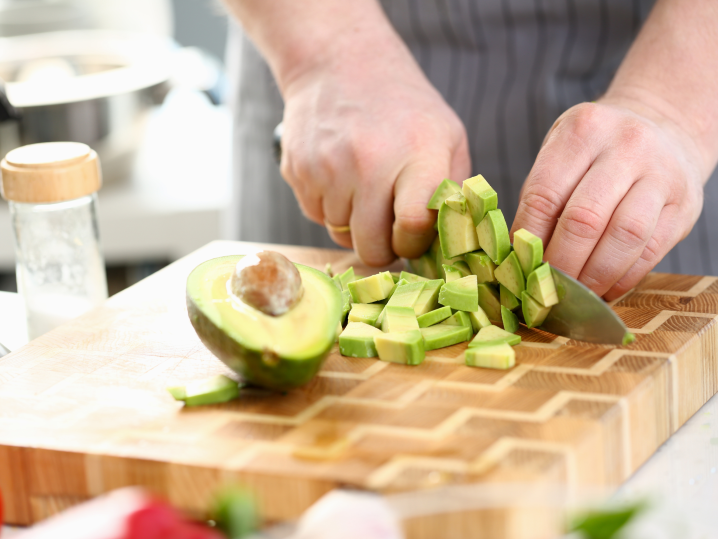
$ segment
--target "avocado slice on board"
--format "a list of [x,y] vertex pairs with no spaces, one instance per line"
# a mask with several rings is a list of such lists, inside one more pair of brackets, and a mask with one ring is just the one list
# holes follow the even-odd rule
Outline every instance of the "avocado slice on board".
[[348,283],[348,290],[350,291],[354,303],[371,303],[383,300],[390,297],[398,284],[394,282],[390,272],[386,271]]
[[473,312],[468,312],[468,315],[471,321],[472,325],[473,332],[475,333],[479,331],[483,328],[492,325],[487,315],[480,306],[477,311]]
[[476,276],[471,275],[460,279],[446,283],[441,289],[439,295],[439,303],[460,311],[475,312],[479,308]]
[[342,295],[334,281],[321,271],[295,263],[301,277],[304,291],[300,300],[287,312],[278,316],[267,315],[244,303],[230,294],[228,284],[237,264],[244,257],[236,255],[211,259],[197,266],[189,275],[186,288],[186,298],[189,318],[200,339],[210,351],[249,383],[275,390],[287,390],[307,383],[314,377],[334,344],[342,313]]
[[503,343],[473,348],[468,348],[465,353],[465,362],[468,366],[499,369],[509,369],[515,365],[515,351],[509,344]]
[[510,345],[517,345],[522,341],[520,336],[509,332],[504,329],[492,325],[481,329],[474,339],[468,345],[470,348],[484,346],[506,343]]
[[382,333],[379,329],[361,322],[350,322],[339,337],[339,349],[341,355],[352,357],[377,357],[377,351],[374,342],[374,336],[378,335]]
[[468,213],[462,214],[454,210],[444,203],[439,210],[438,221],[438,229],[443,257],[449,259],[476,250],[480,247],[476,229],[473,225],[471,217]]
[[508,229],[502,212],[499,208],[488,212],[476,229],[480,246],[482,250],[486,252],[495,264],[501,264],[509,254],[511,248]]
[[377,327],[379,317],[385,306],[381,304],[362,304],[352,303],[348,318],[348,322],[362,323]]
[[409,365],[419,365],[425,360],[425,352],[423,336],[419,329],[399,333],[384,333],[374,336],[375,345],[380,359],[384,361]]
[[452,309],[446,305],[442,307],[425,313],[417,317],[417,320],[420,328],[426,328],[437,324],[447,319],[452,316]]
[[439,210],[446,199],[455,194],[461,192],[461,187],[455,182],[445,178],[438,186],[427,205],[427,209]]
[[471,329],[464,326],[440,324],[421,329],[424,342],[424,347],[426,351],[433,350],[450,346],[467,341],[471,338],[472,334]]
[[399,279],[403,279],[409,283],[427,281],[431,280],[418,274],[409,273],[405,271],[401,271],[399,275]]
[[543,257],[543,245],[541,239],[523,228],[514,233],[514,241],[513,246],[521,265],[524,275],[528,276],[533,271],[541,264]]
[[515,333],[518,329],[519,325],[519,321],[517,316],[513,312],[502,305],[501,310],[502,321],[504,326],[505,331],[511,333]]

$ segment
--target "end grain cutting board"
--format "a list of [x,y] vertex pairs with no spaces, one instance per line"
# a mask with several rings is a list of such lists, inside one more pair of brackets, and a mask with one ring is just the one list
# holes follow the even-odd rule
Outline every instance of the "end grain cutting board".
[[[463,366],[464,344],[430,352],[422,366],[410,367],[331,354],[319,376],[306,387],[281,395],[250,388],[236,402],[183,410],[164,389],[168,385],[230,372],[202,346],[185,315],[184,281],[193,267],[211,257],[255,251],[267,246],[216,241],[110,299],[102,307],[38,339],[0,361],[0,486],[5,496],[7,521],[26,525],[95,495],[126,485],[146,485],[185,510],[201,516],[213,491],[223,482],[240,481],[256,489],[268,519],[293,519],[331,488],[348,486],[388,493],[422,490],[428,492],[456,485],[509,483],[612,487],[621,483],[717,391],[716,318],[718,311],[718,283],[714,277],[652,274],[614,307],[638,338],[628,347],[588,345],[522,327],[515,368],[504,372]],[[555,522],[527,509],[442,511],[405,521],[408,537],[521,537],[549,535]],[[294,261],[321,268],[329,261],[338,272],[353,264],[362,274],[370,274],[349,252],[273,246]]]

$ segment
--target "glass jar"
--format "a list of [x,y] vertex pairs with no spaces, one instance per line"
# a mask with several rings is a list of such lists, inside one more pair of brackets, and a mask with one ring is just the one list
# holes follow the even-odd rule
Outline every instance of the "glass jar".
[[96,153],[85,145],[77,143],[46,143],[26,146],[10,152],[2,162],[2,178],[3,196],[8,199],[13,224],[16,252],[16,274],[19,293],[23,296],[26,306],[29,338],[35,338],[69,320],[89,311],[108,297],[104,263],[100,249],[96,205],[96,192],[101,183]]

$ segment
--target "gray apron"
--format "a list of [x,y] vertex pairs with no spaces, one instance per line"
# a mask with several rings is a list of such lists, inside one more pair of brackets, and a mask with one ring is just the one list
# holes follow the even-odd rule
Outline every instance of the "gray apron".
[[[466,125],[471,151],[473,174],[482,173],[497,191],[500,205],[510,226],[516,211],[520,189],[534,161],[546,132],[561,113],[577,103],[597,99],[608,85],[653,4],[653,0],[381,0],[385,12],[429,78]],[[240,239],[250,241],[335,247],[323,227],[310,222],[301,213],[292,192],[281,177],[272,155],[272,130],[282,120],[283,103],[269,69],[250,41],[234,26],[228,47],[228,68],[236,73],[232,95],[235,100],[234,163]],[[705,189],[705,209],[693,232],[658,265],[659,272],[718,274],[718,194],[718,182],[710,181]]]

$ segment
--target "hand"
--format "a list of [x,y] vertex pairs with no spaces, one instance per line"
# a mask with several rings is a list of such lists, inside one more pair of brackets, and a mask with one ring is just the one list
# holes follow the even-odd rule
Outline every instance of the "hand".
[[470,160],[465,130],[460,120],[424,76],[402,42],[389,46],[384,42],[374,49],[368,44],[354,44],[351,49],[337,50],[306,72],[300,74],[284,87],[285,110],[283,124],[281,173],[293,189],[305,216],[320,224],[351,225],[351,233],[329,232],[336,243],[355,250],[364,263],[377,266],[388,264],[398,256],[415,258],[427,250],[435,234],[432,227],[436,217],[436,211],[426,209],[426,205],[437,185],[446,177],[460,181],[469,176]]
[[524,228],[541,237],[546,246],[545,258],[553,265],[579,280],[608,300],[617,298],[632,288],[681,240],[689,233],[699,216],[703,200],[702,186],[709,173],[696,144],[676,123],[640,102],[614,96],[595,103],[584,103],[571,108],[558,119],[546,137],[533,168],[523,186],[517,214],[511,232]]

